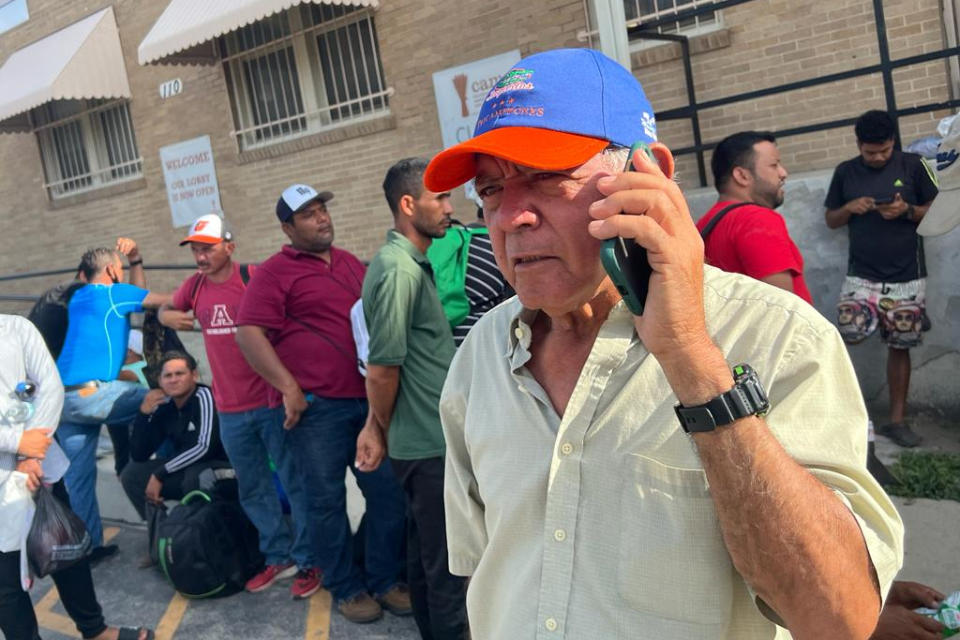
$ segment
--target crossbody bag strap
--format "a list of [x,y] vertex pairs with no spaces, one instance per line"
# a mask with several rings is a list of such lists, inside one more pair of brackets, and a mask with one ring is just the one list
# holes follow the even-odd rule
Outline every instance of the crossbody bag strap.
[[752,202],[738,202],[729,205],[720,210],[700,232],[702,238],[704,241],[725,215],[734,209],[742,206],[756,204]]

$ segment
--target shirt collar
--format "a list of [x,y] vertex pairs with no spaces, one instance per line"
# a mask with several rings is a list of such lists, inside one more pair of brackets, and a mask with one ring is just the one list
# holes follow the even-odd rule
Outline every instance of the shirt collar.
[[[525,364],[531,357],[529,350],[532,340],[532,326],[540,310],[526,308],[521,306],[513,316],[508,326],[507,348],[503,356],[509,360],[514,371]],[[609,315],[602,326],[598,337],[605,337],[628,341],[628,346],[639,340],[636,334],[632,316],[622,299],[611,310]]]
[[[298,250],[290,244],[282,245],[281,252],[284,254],[294,259],[305,258],[310,258],[327,263],[323,259],[316,255],[309,252]],[[330,263],[332,263],[334,259],[334,255],[337,250],[336,248],[331,246],[330,251]]]
[[395,229],[389,229],[386,235],[386,243],[401,249],[422,266],[425,265],[429,266],[429,262],[425,254],[415,247],[411,241]]

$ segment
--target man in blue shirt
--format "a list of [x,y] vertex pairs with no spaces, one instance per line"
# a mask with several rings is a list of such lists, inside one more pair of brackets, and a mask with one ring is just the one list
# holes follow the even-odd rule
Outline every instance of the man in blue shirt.
[[[70,494],[71,506],[84,522],[91,536],[94,547],[90,560],[95,561],[116,552],[116,545],[103,546],[102,527],[96,495],[96,447],[102,423],[128,425],[134,420],[147,389],[135,383],[116,379],[124,362],[130,327],[129,314],[170,302],[171,295],[151,293],[145,287],[145,276],[138,247],[132,239],[118,238],[115,249],[101,248],[90,250],[82,257],[80,269],[87,284],[73,294],[68,307],[68,326],[63,348],[57,360],[57,366],[65,388],[65,395],[61,421],[56,436],[71,463],[64,477]],[[130,284],[122,283],[123,269],[121,256],[127,256],[130,272]]]

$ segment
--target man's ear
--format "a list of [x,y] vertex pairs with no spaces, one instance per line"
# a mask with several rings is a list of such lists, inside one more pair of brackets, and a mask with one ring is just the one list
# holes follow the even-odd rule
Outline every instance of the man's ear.
[[675,165],[674,158],[671,151],[663,144],[659,142],[655,142],[649,145],[654,155],[661,170],[668,179],[673,179],[675,170]]
[[288,221],[281,222],[281,228],[283,232],[288,238],[292,240],[293,227],[292,223]]
[[745,187],[749,186],[752,181],[752,172],[745,167],[735,166],[731,172],[731,178],[738,186]]
[[409,194],[404,194],[400,199],[398,203],[398,212],[403,215],[410,217],[414,214],[415,199]]

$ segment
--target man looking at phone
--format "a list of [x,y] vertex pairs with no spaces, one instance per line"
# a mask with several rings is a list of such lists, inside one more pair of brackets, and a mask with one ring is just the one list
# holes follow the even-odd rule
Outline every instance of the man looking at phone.
[[[902,523],[866,469],[866,416],[856,379],[835,329],[798,297],[703,265],[703,245],[673,177],[672,155],[657,139],[653,110],[632,74],[593,49],[555,50],[523,59],[494,86],[481,109],[474,137],[435,156],[425,174],[426,188],[442,192],[475,177],[498,265],[519,296],[481,318],[453,359],[439,404],[447,446],[445,494],[451,572],[471,576],[466,604],[473,638],[785,638],[775,624],[788,628],[795,638],[866,638],[875,626],[882,598],[902,560]],[[618,236],[632,238],[647,251],[652,272],[643,316],[632,316],[601,265],[602,240]],[[636,172],[622,172],[629,145],[646,142],[657,162],[638,152],[629,160]]]
[[890,405],[889,422],[875,430],[904,447],[915,447],[922,441],[904,419],[911,371],[910,349],[922,343],[922,332],[901,331],[886,311],[910,304],[916,309],[916,325],[924,322],[926,271],[922,239],[915,231],[938,193],[937,181],[919,155],[894,149],[895,127],[893,119],[886,112],[873,110],[861,115],[854,126],[860,155],[836,167],[824,204],[826,224],[831,230],[847,225],[849,236],[849,255],[847,275],[842,286],[838,309],[848,308],[853,301],[869,309],[870,319],[865,323],[842,322],[847,315],[838,315],[838,328],[847,344],[858,344],[874,333],[879,325],[881,338],[888,348],[887,371]]
[[706,262],[725,271],[744,274],[794,293],[812,304],[812,298],[803,277],[803,258],[790,236],[783,218],[774,210],[784,202],[784,186],[788,173],[782,164],[774,135],[767,132],[746,131],[731,135],[721,141],[714,150],[711,163],[715,186],[719,195],[717,202],[696,224],[704,239]]

